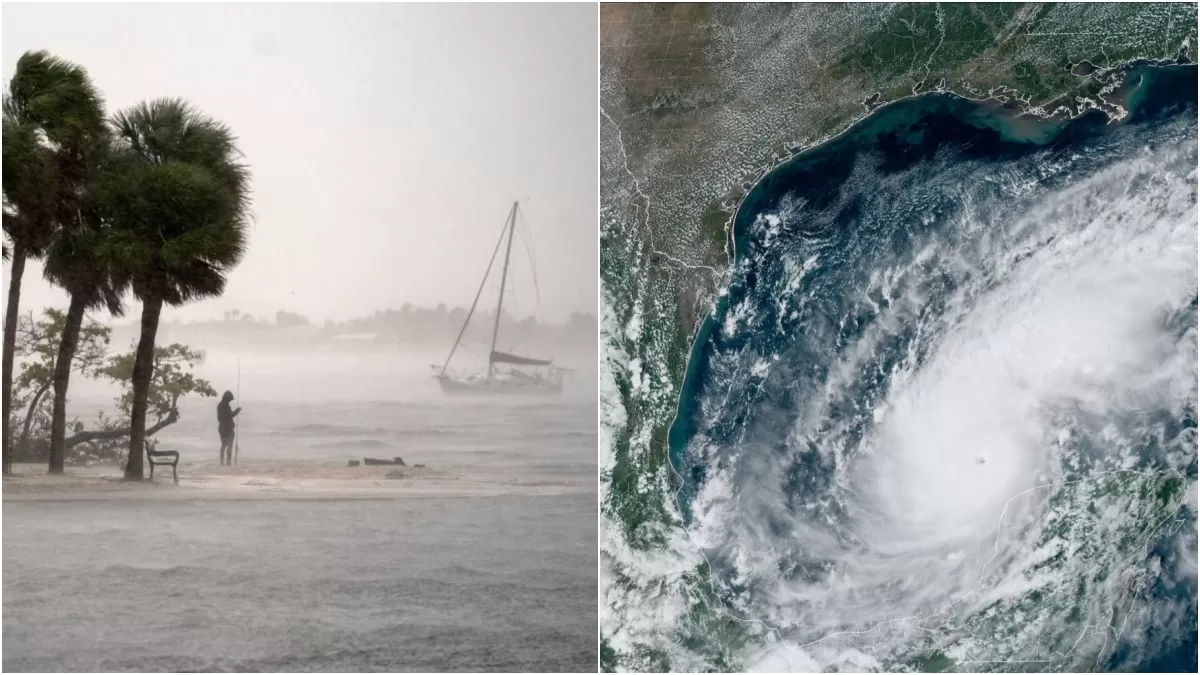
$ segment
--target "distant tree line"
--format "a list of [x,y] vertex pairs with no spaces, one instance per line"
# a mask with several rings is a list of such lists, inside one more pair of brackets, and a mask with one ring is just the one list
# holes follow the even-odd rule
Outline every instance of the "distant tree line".
[[[127,450],[125,479],[141,480],[147,416],[156,405],[152,398],[160,349],[155,345],[162,309],[222,294],[229,273],[244,255],[249,208],[249,173],[230,130],[181,99],[159,99],[136,104],[109,117],[103,97],[83,68],[40,50],[24,53],[3,93],[3,203],[4,257],[11,262],[11,278],[4,321],[3,362],[3,470],[10,473],[13,454],[14,372],[22,276],[28,259],[41,259],[47,280],[68,292],[69,306],[49,333],[53,354],[39,352],[50,373],[52,401],[49,413],[48,462],[50,473],[62,473],[67,443],[66,397],[72,373],[104,371],[128,376],[129,390],[120,411],[129,424],[119,424]],[[122,317],[130,296],[141,308],[136,349],[119,365],[98,365],[87,348],[96,331],[85,329],[85,313],[98,310]]]
[[[323,331],[329,335],[352,333],[375,333],[379,341],[418,344],[441,344],[453,339],[467,318],[467,310],[460,307],[448,308],[444,303],[432,308],[416,307],[406,302],[399,310],[389,309],[378,311],[371,315],[342,322],[324,322]],[[583,346],[594,344],[597,332],[596,315],[584,313],[572,313],[565,324],[556,325],[531,316],[519,319],[506,313],[501,319],[501,335],[517,342],[538,343],[557,342]],[[484,339],[490,337],[495,313],[488,311],[477,311],[468,328],[467,338]]]
[[[330,342],[339,336],[372,334],[376,343],[449,347],[467,316],[467,310],[460,307],[450,308],[443,304],[432,307],[419,307],[406,302],[400,309],[389,308],[344,321],[327,320],[319,323],[302,314],[283,310],[275,312],[273,320],[267,314],[255,315],[235,309],[223,311],[221,320],[174,323],[166,330],[174,339],[205,346],[251,343],[269,344],[314,345]],[[505,313],[501,322],[502,342],[509,345],[560,345],[572,348],[594,348],[597,334],[597,317],[590,313],[572,313],[566,322],[557,323],[537,320],[534,316],[518,319]],[[494,313],[481,310],[473,317],[466,336],[467,341],[487,341],[490,337]],[[131,333],[134,327],[117,326],[118,334]]]

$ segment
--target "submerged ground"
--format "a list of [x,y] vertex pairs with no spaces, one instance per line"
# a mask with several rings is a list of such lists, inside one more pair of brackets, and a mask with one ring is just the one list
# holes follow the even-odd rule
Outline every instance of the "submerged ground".
[[[160,466],[152,483],[123,483],[117,466],[67,467],[67,476],[44,476],[44,467],[17,465],[15,478],[4,479],[4,670],[9,671],[541,671],[588,671],[596,665],[595,581],[596,577],[595,404],[585,384],[554,400],[511,402],[444,399],[423,362],[406,363],[395,355],[351,356],[265,353],[241,355],[243,392],[239,467],[220,467],[217,458],[214,400],[187,401],[179,423],[161,432],[159,448],[181,452],[178,487]],[[236,372],[238,358],[212,350],[198,374],[218,383]],[[107,395],[82,388],[71,409],[82,417],[112,404]],[[404,457],[407,467],[348,467],[348,459]]]
[[[994,6],[688,9],[608,9],[602,125],[605,339],[602,379],[602,661],[608,669],[964,670],[1195,669],[1195,69],[1155,89],[1156,69],[1116,68],[1120,58],[1176,56],[1184,42],[1194,54],[1195,7],[1151,7],[1120,25],[1128,32],[1049,29],[1071,12],[1078,27],[1135,7],[1011,7],[989,18]],[[730,188],[729,161],[812,124],[814,110],[836,121],[845,91],[887,80],[971,95],[955,72],[1030,94],[1017,106],[935,94],[887,107],[842,136],[776,168],[742,197],[730,238],[707,236],[731,215],[704,217],[703,195]],[[665,26],[688,47],[689,71],[671,72],[676,47],[659,46],[658,85],[696,94],[637,105],[632,71],[653,25]],[[905,65],[889,72],[886,56],[847,75],[829,65],[867,44],[874,27],[909,44]],[[1066,83],[1091,86],[1068,72],[1090,48],[1110,52],[1091,113]],[[1164,11],[1161,32],[1179,9],[1192,14],[1178,42],[1156,44],[1133,28]],[[963,21],[975,17],[988,47],[963,52]],[[1041,90],[1013,76],[1025,68],[1054,86]],[[858,115],[896,97],[880,86]],[[1056,101],[1074,101],[1072,110],[1045,119]],[[820,31],[820,19],[839,19],[836,31]],[[821,85],[781,90],[804,78]],[[946,63],[937,38],[954,47]],[[738,264],[727,265],[722,239]]]
[[74,501],[5,502],[4,511],[4,669],[8,671],[467,671],[586,670],[594,664],[595,543],[577,535],[595,518],[594,496],[431,497],[400,499],[98,501],[86,504]]

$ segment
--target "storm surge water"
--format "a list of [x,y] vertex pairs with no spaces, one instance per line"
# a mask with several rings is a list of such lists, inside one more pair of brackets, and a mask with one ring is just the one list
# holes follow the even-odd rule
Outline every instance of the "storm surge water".
[[[33,501],[5,500],[3,511],[3,666],[5,671],[594,671],[596,660],[596,415],[594,375],[583,369],[561,398],[512,401],[446,398],[428,373],[427,360],[392,353],[227,353],[211,349],[197,372],[219,390],[236,388],[241,364],[240,466],[219,467],[214,398],[183,400],[180,421],[158,433],[159,448],[180,452],[179,487],[158,473],[155,484],[135,493],[109,491],[82,496],[50,492]],[[83,389],[71,410],[87,422],[111,407],[113,392]],[[399,457],[408,464],[393,481],[390,467],[347,467],[348,460]],[[204,487],[232,480],[238,492]],[[387,490],[355,489],[384,483]],[[68,466],[68,474],[94,468]]]
[[147,672],[511,671],[588,670],[596,662],[594,495],[574,495],[461,498],[282,500],[198,500],[150,503],[45,501],[4,504],[4,671]]
[[912,98],[880,110],[844,134],[772,171],[746,197],[735,221],[735,263],[731,285],[697,338],[669,446],[680,481],[679,505],[725,611],[760,637],[740,657],[745,667],[804,670],[1196,670],[1197,157],[1196,67],[1143,67],[1128,74],[1128,119],[1112,124],[1098,111],[1070,121],[1029,121],[994,106],[938,94]]

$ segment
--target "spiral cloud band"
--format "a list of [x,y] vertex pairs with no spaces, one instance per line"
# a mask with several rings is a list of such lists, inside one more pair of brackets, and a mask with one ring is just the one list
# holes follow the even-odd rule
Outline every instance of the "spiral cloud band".
[[672,462],[683,482],[678,504],[708,565],[711,584],[729,617],[764,637],[746,663],[764,669],[1089,670],[1137,662],[1170,639],[1172,622],[1194,634],[1197,351],[1197,151],[1195,105],[1119,125],[1068,123],[1053,141],[1033,143],[1008,121],[981,122],[976,105],[929,96],[910,101],[764,180],[738,213],[734,279],[694,356],[699,359],[682,422],[686,442],[673,449]]

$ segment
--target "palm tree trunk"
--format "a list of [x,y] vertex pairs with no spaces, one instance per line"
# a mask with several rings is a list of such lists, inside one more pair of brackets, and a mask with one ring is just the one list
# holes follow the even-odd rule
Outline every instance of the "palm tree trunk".
[[132,393],[133,397],[130,430],[130,447],[124,480],[143,480],[143,445],[145,437],[149,387],[153,372],[153,359],[156,335],[163,302],[161,298],[151,298],[143,301],[140,338],[136,352],[132,378]]
[[55,364],[53,381],[55,390],[52,415],[49,466],[49,474],[60,474],[64,472],[66,417],[66,402],[70,376],[86,307],[81,295],[76,294],[72,296],[66,317]]
[[12,440],[9,425],[12,400],[13,372],[13,363],[19,308],[19,300],[21,284],[26,258],[25,246],[17,239],[13,244],[11,263],[11,277],[4,325],[2,375],[3,382],[2,421],[3,431],[2,436],[3,474],[11,474],[12,465]]

